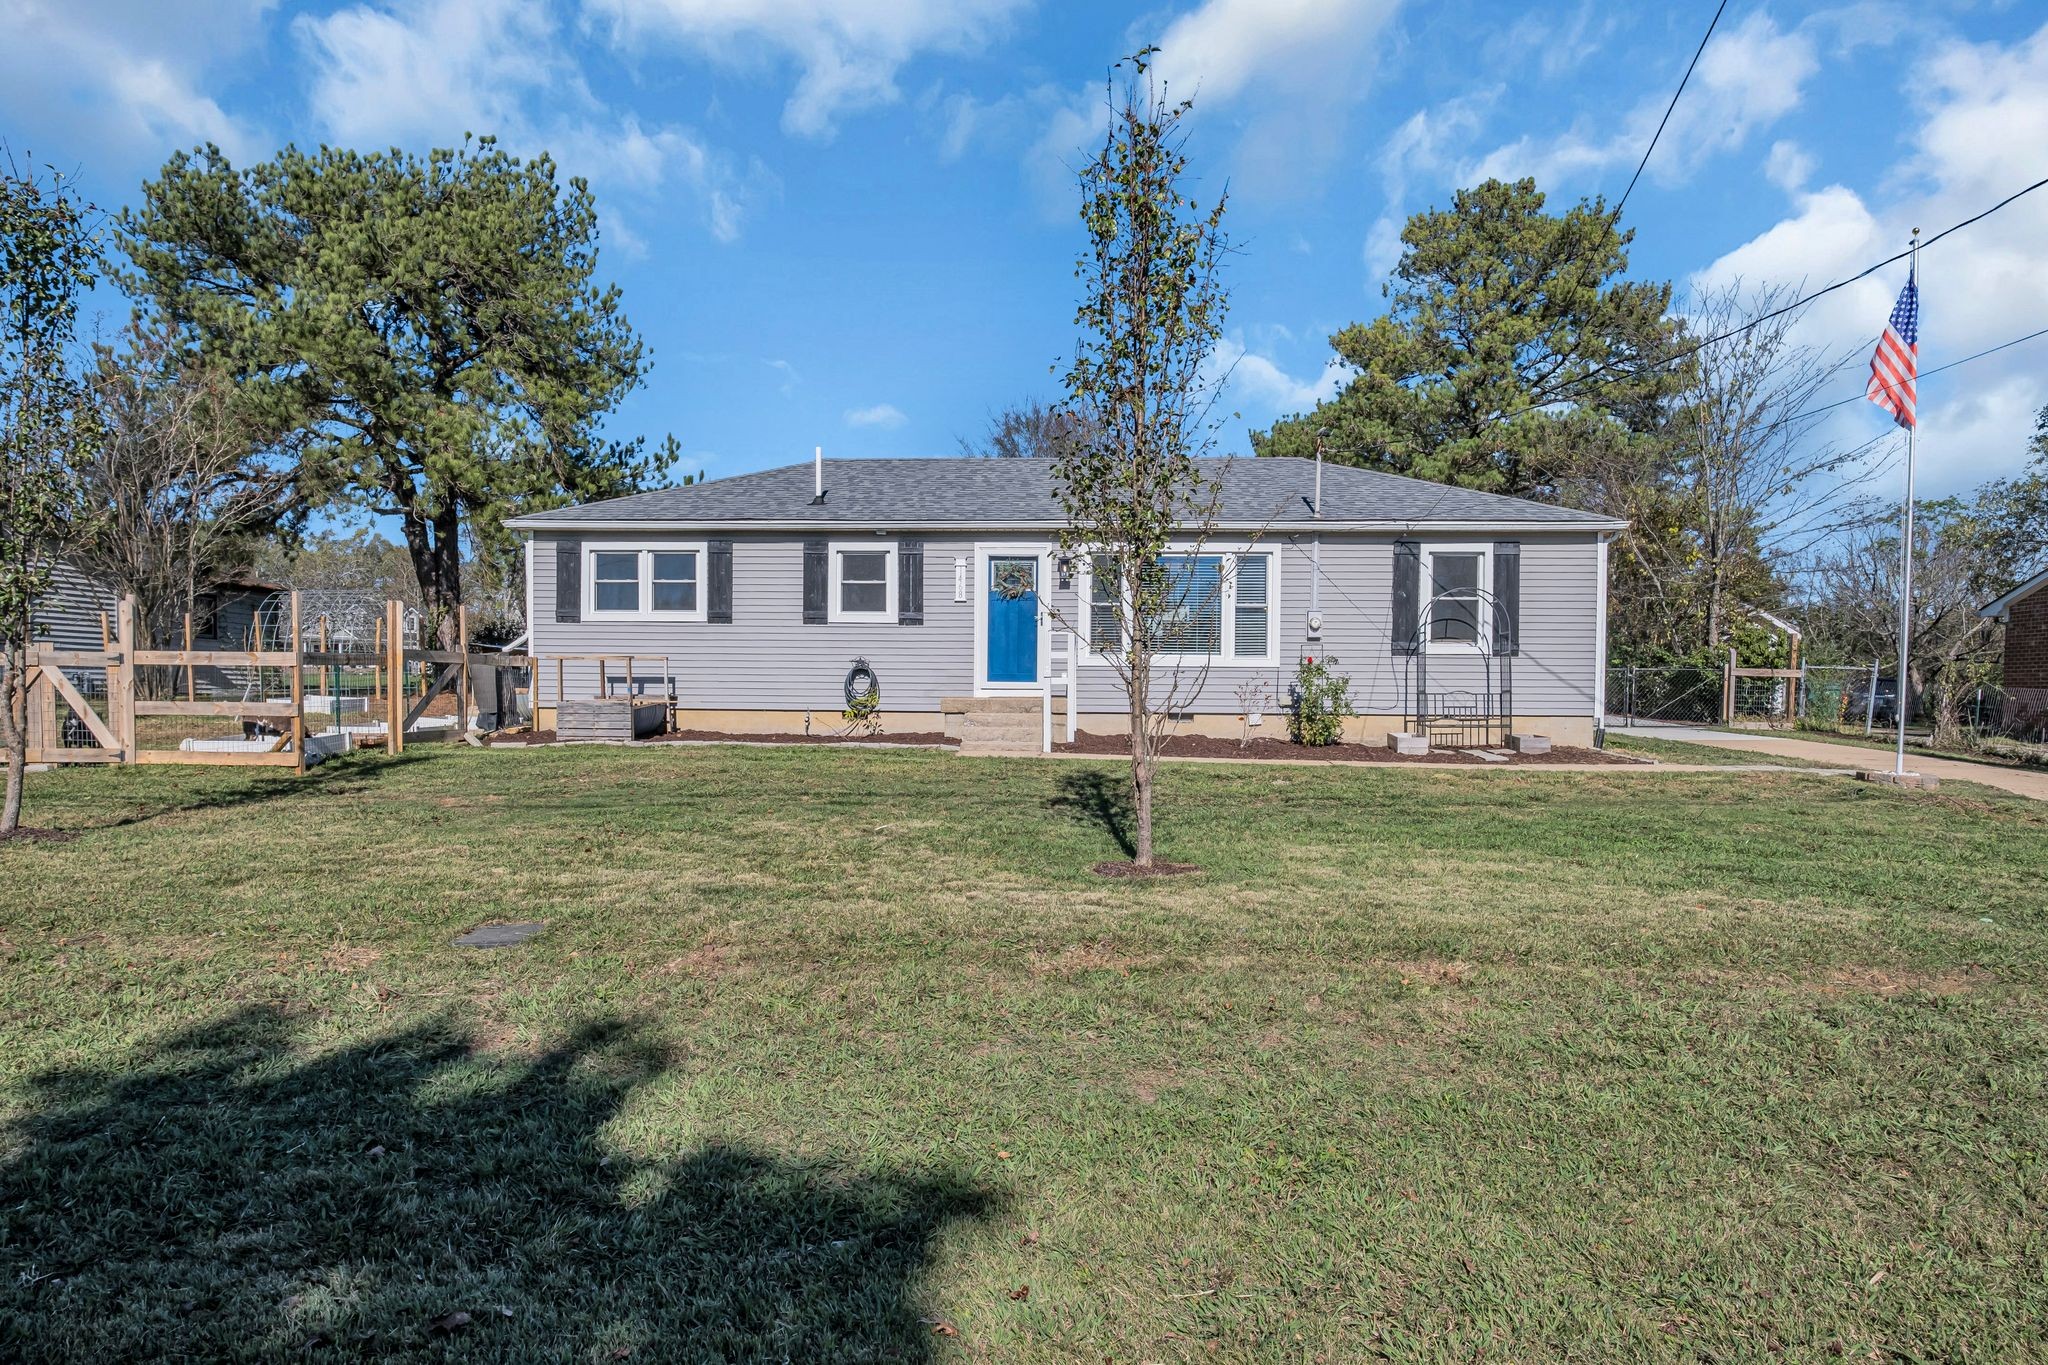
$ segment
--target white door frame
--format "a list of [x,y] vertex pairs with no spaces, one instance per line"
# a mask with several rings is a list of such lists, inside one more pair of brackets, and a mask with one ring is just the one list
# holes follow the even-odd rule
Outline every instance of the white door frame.
[[[973,671],[975,696],[1040,695],[1050,666],[1050,619],[1043,600],[1049,590],[1052,547],[1042,542],[976,542],[974,549],[974,574],[970,590],[974,606]],[[987,647],[988,566],[991,558],[1034,558],[1037,563],[1037,680],[1029,683],[988,681]]]

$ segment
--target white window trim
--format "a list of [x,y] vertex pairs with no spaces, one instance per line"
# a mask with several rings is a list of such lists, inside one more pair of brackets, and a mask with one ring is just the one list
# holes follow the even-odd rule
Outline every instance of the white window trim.
[[[708,545],[702,541],[664,541],[596,542],[586,541],[583,546],[583,616],[585,620],[703,622],[708,618]],[[652,555],[656,553],[688,552],[696,555],[697,583],[696,607],[689,611],[656,611],[652,609]],[[632,553],[638,556],[639,609],[628,611],[598,609],[596,603],[595,556],[601,553]]]
[[1488,655],[1492,649],[1492,619],[1494,612],[1492,597],[1492,544],[1485,542],[1424,542],[1421,547],[1418,592],[1418,611],[1425,609],[1434,596],[1433,560],[1437,554],[1475,554],[1479,560],[1476,587],[1479,596],[1477,604],[1477,640],[1472,642],[1429,639],[1429,622],[1424,625],[1422,648],[1429,653],[1455,655]]
[[[1167,664],[1205,663],[1217,667],[1269,668],[1278,666],[1279,630],[1283,617],[1281,607],[1282,547],[1271,542],[1210,542],[1202,544],[1168,544],[1165,555],[1220,554],[1226,559],[1222,575],[1222,652],[1208,654],[1155,651],[1154,659]],[[1266,651],[1257,655],[1236,654],[1236,566],[1238,555],[1261,554],[1269,557],[1266,601],[1267,623]],[[1076,610],[1074,641],[1078,659],[1083,665],[1102,666],[1110,662],[1107,656],[1091,647],[1090,634],[1093,554],[1076,553],[1073,574]]]
[[[828,543],[828,623],[896,624],[899,620],[899,558],[894,540],[878,538],[861,541],[836,541]],[[842,608],[842,557],[848,553],[882,553],[885,559],[885,592],[884,607],[876,611],[850,611]]]

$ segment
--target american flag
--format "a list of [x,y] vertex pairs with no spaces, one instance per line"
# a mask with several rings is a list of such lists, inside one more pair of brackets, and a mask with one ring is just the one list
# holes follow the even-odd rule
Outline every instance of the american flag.
[[1866,396],[1874,403],[1892,413],[1898,426],[1911,427],[1915,425],[1917,367],[1918,307],[1917,281],[1910,277],[1898,299],[1874,353]]

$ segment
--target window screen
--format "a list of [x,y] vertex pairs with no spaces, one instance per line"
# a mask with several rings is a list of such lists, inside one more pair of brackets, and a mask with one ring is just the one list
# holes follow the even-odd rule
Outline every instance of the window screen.
[[687,612],[696,610],[698,587],[697,555],[693,552],[652,552],[651,557],[651,583],[652,609],[661,612]]
[[1430,641],[1478,644],[1479,640],[1479,582],[1482,556],[1475,553],[1436,553],[1431,558]]
[[888,551],[848,551],[841,554],[840,608],[842,612],[880,613],[888,611],[887,588]]
[[639,552],[597,552],[592,555],[593,605],[597,611],[630,612],[639,611]]

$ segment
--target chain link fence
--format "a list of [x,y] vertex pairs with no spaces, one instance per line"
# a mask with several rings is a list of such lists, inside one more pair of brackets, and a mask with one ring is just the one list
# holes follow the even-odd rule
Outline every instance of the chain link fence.
[[1725,677],[1723,669],[1683,665],[1665,666],[1610,666],[1607,683],[1607,707],[1611,717],[1621,725],[1658,724],[1712,725],[1721,723]]

